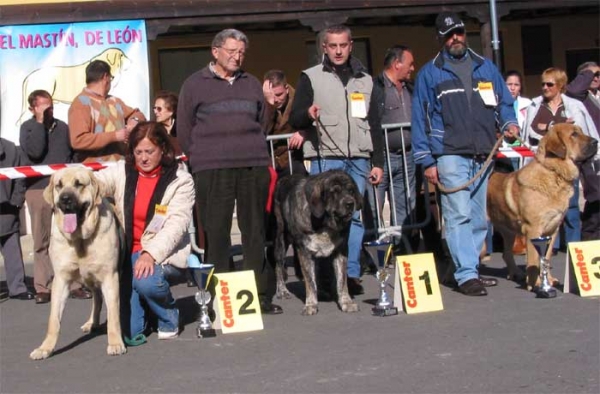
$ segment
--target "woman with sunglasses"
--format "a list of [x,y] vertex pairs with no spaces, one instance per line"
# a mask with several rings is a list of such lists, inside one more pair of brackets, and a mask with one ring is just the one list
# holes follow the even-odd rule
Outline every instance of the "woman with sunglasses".
[[167,91],[160,91],[156,94],[153,109],[156,122],[161,123],[165,128],[170,136],[171,141],[174,146],[176,155],[181,155],[181,150],[177,138],[176,122],[175,117],[177,112],[178,96],[174,93]]
[[[560,68],[548,68],[542,74],[541,79],[542,95],[534,98],[527,112],[523,137],[523,141],[533,146],[537,146],[542,138],[554,123],[573,123],[581,128],[584,134],[598,139],[598,133],[592,119],[584,105],[579,101],[565,95],[567,83],[567,74]],[[565,244],[581,241],[581,222],[578,203],[579,197],[579,178],[574,182],[574,194],[569,202],[569,207],[563,223],[565,239]],[[552,249],[555,253],[560,247],[560,237],[557,237]]]
[[548,68],[542,73],[541,80],[542,95],[533,99],[531,105],[528,109],[524,129],[523,140],[532,146],[537,146],[541,138],[545,135],[552,124],[557,123],[569,122],[581,127],[584,134],[597,137],[597,131],[589,114],[583,104],[579,101],[565,95],[567,83],[567,75],[562,69],[556,68]]

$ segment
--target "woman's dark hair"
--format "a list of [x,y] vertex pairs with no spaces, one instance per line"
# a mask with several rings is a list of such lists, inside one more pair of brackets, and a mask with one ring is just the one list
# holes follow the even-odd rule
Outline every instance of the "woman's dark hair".
[[506,81],[509,77],[514,76],[518,78],[521,86],[520,95],[523,96],[524,90],[523,78],[521,73],[519,71],[515,70],[508,70],[504,75],[504,80]]
[[129,140],[126,155],[126,162],[131,165],[135,165],[134,151],[138,144],[145,138],[161,149],[163,153],[161,160],[161,165],[166,166],[170,165],[175,162],[175,152],[169,136],[164,126],[160,123],[151,121],[149,122],[141,122],[134,127],[129,136]]

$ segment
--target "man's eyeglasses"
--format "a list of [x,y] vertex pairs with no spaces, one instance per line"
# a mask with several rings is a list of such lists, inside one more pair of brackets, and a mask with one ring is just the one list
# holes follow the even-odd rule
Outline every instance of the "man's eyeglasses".
[[246,53],[245,50],[232,49],[223,47],[218,47],[224,50],[230,57],[235,57],[233,56],[239,55],[240,57],[244,57]]
[[555,83],[551,82],[542,82],[542,87],[546,86],[551,88],[555,86]]
[[600,76],[600,71],[598,71],[594,73],[594,77],[597,78],[599,78]]
[[155,106],[154,105],[153,110],[160,113],[160,111],[161,113],[163,108],[159,106]]

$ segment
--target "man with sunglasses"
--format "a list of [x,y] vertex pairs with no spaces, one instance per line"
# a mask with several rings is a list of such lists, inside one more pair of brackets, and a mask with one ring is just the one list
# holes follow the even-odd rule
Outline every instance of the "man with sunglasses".
[[[434,184],[442,184],[447,190],[464,185],[477,174],[496,142],[496,128],[508,138],[513,139],[520,133],[513,106],[513,100],[500,73],[492,62],[468,48],[464,23],[455,13],[443,12],[436,17],[437,36],[442,47],[440,52],[422,68],[417,77],[412,104],[412,143],[415,162],[424,166],[426,179]],[[487,231],[486,210],[486,190],[491,166],[470,185],[454,193],[441,193],[441,204],[447,244],[456,269],[454,276],[460,292],[468,296],[483,296],[487,294],[486,287],[497,285],[497,280],[478,276],[479,256]]]
[[180,91],[177,115],[179,141],[184,152],[188,157],[196,188],[196,202],[206,241],[206,261],[215,264],[216,273],[229,271],[232,219],[234,209],[237,205],[237,217],[242,237],[243,261],[244,269],[254,270],[261,311],[265,314],[282,314],[282,308],[272,303],[275,279],[271,264],[265,264],[264,250],[266,231],[266,209],[270,180],[270,160],[265,139],[265,101],[261,84],[256,77],[241,69],[250,42],[244,32],[234,29],[224,29],[213,38],[211,51],[214,60],[185,80]]
[[[581,240],[587,240],[600,239],[600,160],[596,157],[581,163],[580,170],[583,187],[584,196],[586,200],[581,218]],[[596,62],[589,61],[582,64],[578,67],[576,78],[568,84],[566,94],[582,102],[590,115],[598,132],[600,133],[600,68]]]

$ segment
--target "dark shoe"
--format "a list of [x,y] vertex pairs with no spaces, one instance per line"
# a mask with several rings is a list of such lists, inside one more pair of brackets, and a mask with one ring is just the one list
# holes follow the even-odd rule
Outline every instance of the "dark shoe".
[[498,284],[498,280],[495,278],[484,277],[480,276],[479,279],[483,286],[486,287],[492,287],[497,285]]
[[347,280],[348,291],[351,296],[359,295],[364,294],[364,289],[359,278],[354,278],[348,277]]
[[50,293],[44,292],[42,293],[37,293],[35,296],[35,303],[38,304],[44,304],[49,302],[51,298]]
[[274,304],[266,299],[261,299],[260,302],[261,313],[263,314],[274,315],[281,314],[283,313],[283,309],[278,305]]
[[88,299],[92,298],[92,296],[91,292],[83,288],[78,288],[80,289],[71,290],[70,293],[69,297],[73,299]]
[[32,292],[28,291],[27,291],[11,296],[9,296],[10,299],[25,300],[31,300],[35,298],[35,296]]
[[463,294],[469,296],[484,296],[488,294],[484,286],[480,280],[476,278],[469,280],[458,286],[458,290]]

